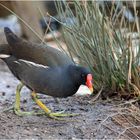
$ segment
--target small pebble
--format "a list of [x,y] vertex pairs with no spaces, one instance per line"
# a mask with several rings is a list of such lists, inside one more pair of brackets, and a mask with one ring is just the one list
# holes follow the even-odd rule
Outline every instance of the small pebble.
[[21,110],[23,111],[27,110],[23,107],[21,107]]
[[36,136],[40,136],[40,134],[38,133],[36,134],[34,135]]
[[30,130],[30,127],[26,127],[26,130]]
[[27,103],[27,99],[25,99],[24,98],[23,103]]
[[2,92],[2,96],[5,96],[6,93],[4,92]]
[[37,128],[34,128],[34,131],[37,131]]
[[10,85],[6,85],[6,88],[10,88]]

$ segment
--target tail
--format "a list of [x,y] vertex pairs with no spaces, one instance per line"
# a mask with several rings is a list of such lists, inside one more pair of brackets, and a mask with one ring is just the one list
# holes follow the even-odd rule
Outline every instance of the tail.
[[0,59],[1,59],[6,63],[8,67],[15,76],[19,79],[18,74],[16,72],[16,67],[14,66],[16,66],[18,62],[15,61],[19,60],[15,57],[11,55],[1,54],[0,55]]
[[0,59],[2,59],[8,66],[9,67],[13,62],[19,60],[17,58],[12,55],[2,54],[0,54]]
[[16,36],[18,35],[16,35],[7,27],[5,27],[4,30],[5,35],[8,43],[9,45],[13,45],[13,43],[15,43],[19,41],[20,41],[20,38]]
[[10,55],[4,54],[0,54],[0,59],[4,60],[5,59],[9,57],[10,57]]

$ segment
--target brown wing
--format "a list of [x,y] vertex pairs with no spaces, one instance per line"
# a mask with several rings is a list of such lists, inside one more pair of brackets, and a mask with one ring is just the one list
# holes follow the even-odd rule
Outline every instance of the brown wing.
[[50,47],[46,45],[41,45],[36,43],[32,43],[28,41],[26,41],[16,36],[9,28],[5,27],[4,30],[6,37],[8,43],[12,51],[12,54],[17,57],[17,58],[31,61],[37,63],[49,66],[59,66],[73,64],[72,60],[65,54],[62,52],[54,48]]

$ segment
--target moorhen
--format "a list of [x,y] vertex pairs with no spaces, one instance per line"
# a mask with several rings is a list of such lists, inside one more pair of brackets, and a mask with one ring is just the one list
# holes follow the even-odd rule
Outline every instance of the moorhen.
[[[92,87],[92,76],[89,71],[85,68],[74,65],[74,64],[70,58],[66,55],[60,51],[51,47],[46,46],[29,42],[17,37],[10,29],[6,27],[5,29],[5,33],[8,43],[9,44],[4,44],[0,46],[0,53],[7,54],[11,55],[10,56],[6,56],[6,58],[2,58],[7,64],[9,68],[16,77],[24,84],[33,91],[32,93],[32,97],[41,108],[52,117],[53,116],[62,116],[62,114],[58,113],[50,113],[51,111],[40,102],[36,97],[35,91],[36,92],[42,93],[56,97],[65,97],[73,95],[78,89],[81,84],[86,84],[92,92],[93,88]],[[22,115],[19,109],[20,103],[20,92],[23,85],[22,84],[17,87],[16,100],[15,111],[18,115]],[[3,54],[2,57],[4,56]],[[38,64],[43,64],[41,65]],[[59,82],[62,81],[61,83]]]
[[39,44],[27,41],[23,39],[18,37],[7,27],[6,28],[5,26],[4,31],[8,44],[1,44],[0,47],[0,54],[9,54],[7,55],[13,54],[17,58],[31,61],[36,63],[41,64],[52,67],[55,66],[59,66],[71,64],[74,64],[74,62],[65,54],[57,49],[56,49],[45,44]]

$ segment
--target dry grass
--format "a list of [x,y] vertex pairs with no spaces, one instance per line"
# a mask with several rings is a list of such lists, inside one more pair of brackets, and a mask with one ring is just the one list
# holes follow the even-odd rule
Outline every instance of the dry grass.
[[[122,13],[125,8],[118,13],[114,12],[116,15],[112,14],[115,9],[114,5],[112,5],[110,17],[107,16],[105,10],[101,13],[99,6],[96,2],[88,1],[80,2],[82,1],[73,1],[72,3],[75,9],[75,13],[76,17],[73,25],[71,26],[64,24],[60,22],[63,26],[63,36],[66,44],[67,44],[70,55],[72,58],[77,57],[81,65],[85,65],[89,67],[93,73],[94,79],[94,87],[97,92],[103,87],[103,91],[112,92],[118,92],[122,94],[122,95],[127,93],[127,97],[128,96],[132,95],[139,96],[140,92],[140,50],[139,43],[137,43],[137,46],[132,43],[134,40],[132,37],[134,27],[137,28],[137,36],[139,39],[139,25],[138,20],[135,20],[133,24],[130,26],[129,22],[125,20],[125,19]],[[60,15],[63,19],[69,17],[72,19],[75,16],[70,8],[68,3],[65,4],[66,10],[64,13],[61,3],[57,2],[56,4]],[[136,6],[134,2],[134,7],[135,15],[136,17]],[[125,31],[122,34],[122,29]],[[115,17],[115,19],[112,18]]]
[[[97,135],[100,135],[101,132],[103,132],[103,130],[106,130],[109,135],[110,132],[111,136],[113,134],[117,136],[114,138],[121,139],[140,139],[140,121],[139,108],[134,105],[133,103],[137,101],[132,100],[132,102],[130,101],[126,103],[118,105],[115,108],[113,105],[112,109],[110,109],[111,114],[107,115],[99,124],[99,125],[97,129]],[[106,136],[109,137],[109,136],[110,135]]]

